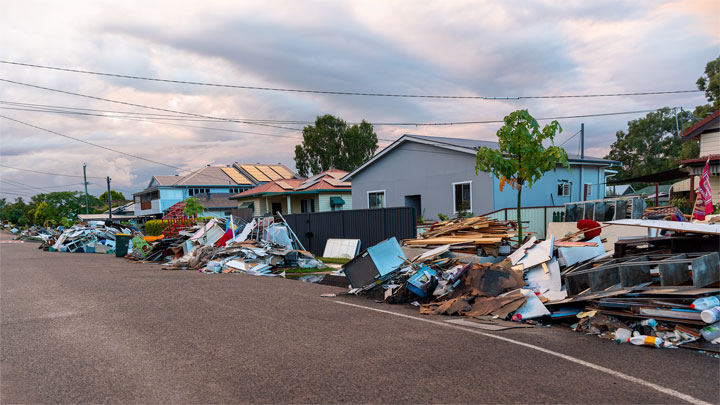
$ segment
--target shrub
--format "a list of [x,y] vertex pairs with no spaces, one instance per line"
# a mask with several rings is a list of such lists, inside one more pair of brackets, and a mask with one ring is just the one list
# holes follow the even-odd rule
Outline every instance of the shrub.
[[161,235],[163,230],[167,225],[167,221],[159,220],[150,220],[145,223],[145,232],[147,236],[157,236]]

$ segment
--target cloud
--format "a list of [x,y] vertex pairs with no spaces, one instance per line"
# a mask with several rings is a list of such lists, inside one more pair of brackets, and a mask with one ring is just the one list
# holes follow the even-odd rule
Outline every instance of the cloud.
[[[718,56],[720,5],[714,1],[563,2],[488,2],[464,1],[420,3],[411,1],[224,3],[142,3],[142,14],[136,2],[95,2],[64,4],[21,2],[5,5],[0,21],[3,27],[0,45],[7,60],[177,80],[303,89],[399,93],[507,96],[623,92],[693,88],[707,61]],[[159,116],[147,121],[0,109],[0,113],[56,132],[173,166],[157,165],[0,119],[0,157],[5,165],[58,173],[78,173],[86,161],[93,176],[109,177],[126,193],[142,189],[152,174],[172,174],[210,164],[248,162],[293,163],[293,149],[302,134],[297,130],[236,123],[171,119]],[[0,65],[0,77],[104,98],[209,116],[224,118],[315,121],[315,116],[331,112],[351,122],[365,119],[375,122],[434,122],[498,120],[515,109],[528,108],[537,118],[652,109],[666,106],[691,108],[704,102],[703,94],[580,99],[500,100],[453,100],[362,97],[261,91],[152,82]],[[4,83],[0,88],[0,100],[134,113],[169,114],[164,112],[82,98]],[[646,115],[642,114],[563,119],[558,144],[568,139],[585,122],[587,155],[603,156],[627,121]],[[405,133],[493,140],[500,123],[476,125],[430,126],[376,126],[379,138],[395,139]],[[2,169],[0,176],[41,186],[60,185],[75,181]],[[105,190],[104,182],[93,179],[90,189],[96,195]],[[579,146],[577,137],[565,144],[572,152]]]

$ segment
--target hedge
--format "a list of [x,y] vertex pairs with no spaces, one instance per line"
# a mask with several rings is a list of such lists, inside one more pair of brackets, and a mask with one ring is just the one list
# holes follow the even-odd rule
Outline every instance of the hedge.
[[161,235],[164,228],[168,225],[167,221],[159,220],[150,220],[145,223],[145,232],[147,236],[157,236]]

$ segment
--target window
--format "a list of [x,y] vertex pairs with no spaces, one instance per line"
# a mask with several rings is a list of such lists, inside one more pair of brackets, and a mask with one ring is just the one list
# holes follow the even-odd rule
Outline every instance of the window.
[[453,183],[454,192],[453,199],[455,213],[464,212],[472,212],[471,184],[471,182],[464,182],[462,183]]
[[585,185],[584,183],[584,200],[586,200],[590,198],[592,198],[592,184],[590,184],[586,183]]
[[304,199],[302,200],[301,201],[301,213],[310,213],[315,212],[314,205],[314,199]]
[[339,211],[343,210],[343,207],[345,203],[344,199],[340,196],[331,196],[329,199],[331,211]]
[[368,192],[368,208],[372,209],[379,208],[385,208],[386,205],[385,200],[385,190],[379,191],[372,191]]
[[570,183],[566,182],[559,182],[558,184],[557,195],[560,196],[570,196]]
[[191,196],[202,194],[210,194],[210,189],[208,188],[192,188],[188,189],[188,194]]

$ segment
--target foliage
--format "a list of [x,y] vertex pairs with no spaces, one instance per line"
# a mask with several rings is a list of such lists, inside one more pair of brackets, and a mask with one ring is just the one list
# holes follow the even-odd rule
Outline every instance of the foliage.
[[352,259],[346,258],[340,258],[320,257],[316,257],[316,260],[322,261],[323,263],[344,264],[350,261]]
[[720,55],[715,60],[709,61],[706,65],[704,75],[699,78],[696,83],[699,90],[705,91],[705,95],[708,101],[712,103],[711,106],[713,110],[715,110],[720,107]]
[[185,206],[183,210],[183,215],[184,215],[190,218],[195,218],[200,214],[205,211],[205,207],[201,204],[200,204],[198,199],[194,197],[190,197],[185,200]]
[[298,172],[301,176],[306,177],[311,174],[316,174],[332,168],[348,171],[352,171],[373,156],[377,148],[378,139],[371,124],[363,120],[360,125],[349,126],[346,122],[339,118],[329,115],[317,116],[315,125],[306,126],[303,130],[303,139],[302,144],[295,147],[295,161]]
[[[125,202],[130,201],[126,199],[122,193],[114,190],[111,190],[111,195],[113,203],[113,205],[117,202]],[[106,203],[107,201],[107,195],[108,195],[107,191],[105,191],[97,198],[101,201]]]
[[[511,113],[503,119],[505,123],[497,132],[499,144],[499,150],[483,147],[478,150],[475,170],[488,172],[498,178],[503,179],[503,184],[509,182],[516,185],[518,196],[517,210],[518,228],[518,242],[522,244],[521,201],[522,188],[525,184],[529,188],[542,177],[545,172],[553,170],[560,164],[569,167],[567,154],[563,148],[553,145],[554,137],[563,130],[557,121],[553,121],[541,129],[536,120],[529,114],[528,110],[518,110]],[[545,148],[542,143],[548,139],[552,145]]]
[[[682,148],[681,139],[677,132],[676,119],[673,110],[667,107],[657,111],[648,113],[645,117],[633,120],[628,122],[628,132],[617,131],[616,140],[612,145],[609,153],[606,158],[622,162],[622,167],[616,177],[620,179],[644,175],[676,167],[681,158],[681,154],[689,156],[696,152],[690,146]],[[678,119],[689,122],[693,119],[692,113],[683,111],[678,114]]]
[[438,219],[441,221],[445,221],[449,220],[449,217],[447,215],[440,213],[438,213]]
[[685,213],[689,213],[689,208],[688,199],[685,197],[678,197],[670,200],[670,205],[677,207],[681,212]]
[[51,220],[50,205],[45,201],[41,201],[34,210],[34,223],[40,225],[44,224],[46,220]]
[[157,236],[161,235],[164,228],[168,225],[167,221],[159,220],[149,220],[144,224],[145,230],[145,234],[148,236]]

